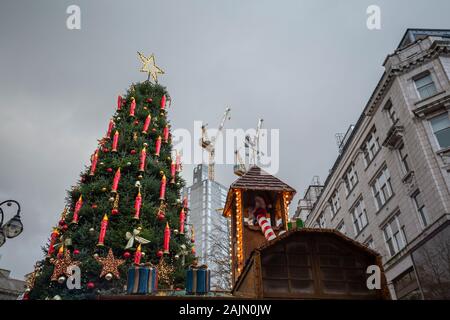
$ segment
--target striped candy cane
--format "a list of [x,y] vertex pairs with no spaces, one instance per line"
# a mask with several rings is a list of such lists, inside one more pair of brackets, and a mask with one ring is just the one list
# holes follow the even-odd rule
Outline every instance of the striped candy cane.
[[257,216],[258,223],[265,237],[268,241],[272,240],[276,238],[276,236],[268,220],[265,216],[264,214],[261,214]]

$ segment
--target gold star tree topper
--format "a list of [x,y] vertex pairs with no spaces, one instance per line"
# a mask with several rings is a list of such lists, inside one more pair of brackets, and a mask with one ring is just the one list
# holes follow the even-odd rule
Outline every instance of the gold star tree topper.
[[150,80],[150,76],[156,84],[158,81],[158,74],[164,74],[164,71],[156,65],[155,60],[154,54],[152,54],[148,57],[147,57],[143,54],[139,52],[137,52],[142,64],[140,71],[148,74],[148,80]]

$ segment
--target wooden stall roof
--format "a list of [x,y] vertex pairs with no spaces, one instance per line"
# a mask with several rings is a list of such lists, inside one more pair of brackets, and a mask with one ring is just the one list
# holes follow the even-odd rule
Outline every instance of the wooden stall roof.
[[257,166],[252,166],[244,175],[240,177],[232,183],[228,192],[227,198],[225,206],[223,213],[224,216],[229,216],[230,211],[233,197],[233,193],[235,189],[248,190],[270,191],[279,192],[287,192],[291,194],[289,200],[291,200],[293,196],[297,191],[276,177],[266,172]]
[[241,177],[236,180],[231,184],[230,188],[237,189],[265,190],[272,191],[278,191],[297,192],[293,188],[274,176],[266,172],[257,166],[253,166]]
[[[286,232],[280,235],[273,240],[267,242],[259,247],[254,249],[247,260],[248,263],[257,252],[262,252],[267,248],[289,237],[294,234],[312,234],[324,233],[333,235],[358,248],[370,255],[374,256],[381,264],[381,255],[363,244],[354,240],[350,238],[338,231],[334,229],[310,228],[303,228],[299,229],[294,229]],[[236,282],[236,284],[233,288],[232,292],[234,292],[237,287],[238,289],[240,284],[245,277],[249,265],[246,263],[243,271]]]

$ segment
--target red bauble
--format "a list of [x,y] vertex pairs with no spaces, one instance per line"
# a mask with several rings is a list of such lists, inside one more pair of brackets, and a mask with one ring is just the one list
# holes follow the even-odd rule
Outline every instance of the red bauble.
[[94,209],[96,209],[98,207],[97,204],[92,204],[91,208]]
[[155,132],[156,132],[156,128],[152,128],[152,131]]
[[103,148],[102,151],[106,153],[110,151],[109,150],[108,148]]
[[81,252],[77,249],[74,249],[73,254],[75,255],[77,255]]
[[136,119],[134,122],[134,125],[138,125],[139,123],[138,119],[137,121]]
[[124,253],[123,256],[125,259],[131,258],[129,257],[131,256],[130,251],[129,253],[128,251]]
[[135,153],[136,155],[136,150],[134,149],[133,148],[130,152],[130,154],[134,155]]
[[157,218],[159,221],[163,221],[165,219],[165,215],[161,213],[160,212],[157,216]]
[[157,257],[162,257],[163,255],[163,251],[161,250],[160,249],[157,253]]
[[119,210],[117,209],[112,209],[111,214],[113,215],[117,215],[119,212]]
[[62,218],[59,222],[59,226],[63,227],[66,223],[65,222]]
[[153,101],[152,98],[147,98],[146,101],[147,103],[151,103]]
[[65,232],[68,228],[68,225],[66,224],[65,223],[62,227],[62,228]]
[[92,282],[88,282],[87,284],[87,288],[89,289],[93,289],[95,286],[96,285]]
[[106,168],[107,172],[111,173],[112,171],[113,173],[113,169],[111,168],[107,168],[107,170]]

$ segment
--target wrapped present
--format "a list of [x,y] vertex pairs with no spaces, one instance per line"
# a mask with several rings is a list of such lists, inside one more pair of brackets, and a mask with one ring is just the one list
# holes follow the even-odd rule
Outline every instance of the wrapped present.
[[157,291],[158,281],[158,275],[157,268],[150,266],[141,265],[143,266],[138,266],[132,267],[128,269],[127,290],[127,294],[146,294],[153,293]]
[[186,290],[187,294],[205,294],[209,293],[210,289],[210,279],[211,275],[206,265],[204,265],[199,267],[195,266],[191,266],[187,271],[186,284]]

